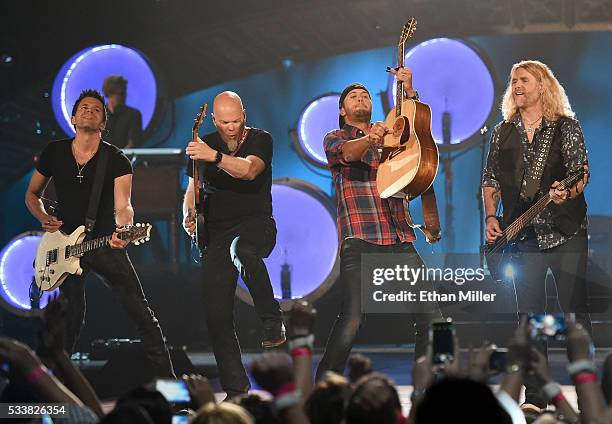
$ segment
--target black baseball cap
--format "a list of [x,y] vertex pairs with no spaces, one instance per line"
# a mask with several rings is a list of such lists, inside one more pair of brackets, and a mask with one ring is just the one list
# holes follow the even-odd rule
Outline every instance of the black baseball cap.
[[[343,101],[350,92],[356,89],[360,89],[365,90],[368,94],[368,95],[371,99],[371,96],[369,92],[363,84],[355,82],[347,86],[342,92],[339,99],[339,109],[342,108]],[[344,125],[345,121],[344,122],[344,117],[340,115],[339,118],[339,127],[341,130]]]

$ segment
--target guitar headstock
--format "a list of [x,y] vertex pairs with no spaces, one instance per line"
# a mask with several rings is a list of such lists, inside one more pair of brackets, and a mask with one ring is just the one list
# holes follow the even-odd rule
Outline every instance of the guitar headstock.
[[150,240],[150,235],[152,228],[151,224],[138,223],[127,227],[127,231],[120,233],[120,238],[136,245],[142,244]]
[[410,18],[404,25],[402,31],[399,42],[399,45],[403,45],[408,38],[411,38],[416,30],[417,22],[415,18]]
[[197,140],[199,127],[200,127],[206,114],[208,105],[205,102],[200,108],[199,112],[195,119],[194,125],[192,131],[192,140],[195,141]]

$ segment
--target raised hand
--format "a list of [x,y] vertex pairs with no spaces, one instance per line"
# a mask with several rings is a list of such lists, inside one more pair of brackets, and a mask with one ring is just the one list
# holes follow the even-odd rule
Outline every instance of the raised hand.
[[593,345],[589,334],[580,324],[568,319],[567,327],[568,325],[567,344],[567,352],[570,362],[573,362],[584,359],[588,360],[592,359],[593,350]]
[[304,300],[300,300],[295,302],[290,312],[289,321],[290,330],[293,337],[306,336],[312,334],[312,331],[317,312],[315,308],[308,302]]
[[201,375],[196,375],[192,374],[190,375],[183,375],[182,378],[186,385],[189,392],[194,410],[197,410],[201,407],[209,403],[215,403],[215,397],[211,386],[207,378]]
[[251,373],[256,382],[263,388],[274,395],[282,388],[294,382],[293,364],[290,356],[284,353],[274,352],[267,352],[255,358],[251,364]]

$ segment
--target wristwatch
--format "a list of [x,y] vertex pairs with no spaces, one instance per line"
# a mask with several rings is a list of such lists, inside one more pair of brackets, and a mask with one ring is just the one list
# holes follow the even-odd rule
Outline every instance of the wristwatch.
[[216,165],[220,163],[222,159],[223,155],[222,152],[218,151],[216,153],[215,159],[213,163]]

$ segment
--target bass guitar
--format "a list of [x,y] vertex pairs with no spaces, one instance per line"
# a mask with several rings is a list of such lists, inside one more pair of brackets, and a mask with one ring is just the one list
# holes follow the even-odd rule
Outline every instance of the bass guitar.
[[[515,252],[515,248],[516,243],[526,226],[530,224],[548,205],[552,201],[549,192],[540,198],[532,205],[528,208],[519,208],[519,211],[525,210],[502,231],[502,235],[495,240],[492,244],[485,244],[482,249],[487,266],[494,280],[503,281],[503,271],[506,265],[511,262],[512,256]],[[583,179],[584,175],[584,170],[582,169],[570,175],[560,182],[560,187],[564,189],[573,187],[579,181]]]
[[[204,194],[201,189],[201,183],[199,173],[199,165],[197,160],[193,160],[192,163],[193,186],[194,192],[194,202],[193,207],[190,212],[195,223],[195,230],[192,239],[198,251],[198,257],[206,250],[207,241],[205,219],[203,208],[204,198],[203,200]],[[208,105],[206,103],[201,106],[199,113],[196,117],[192,131],[192,141],[197,142],[199,129],[206,114]]]

